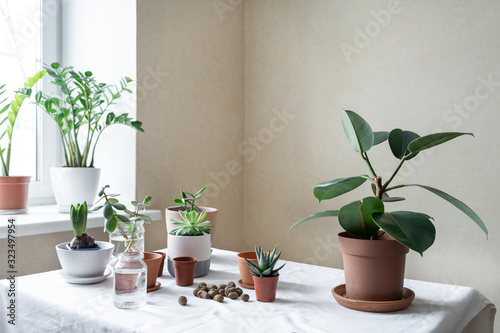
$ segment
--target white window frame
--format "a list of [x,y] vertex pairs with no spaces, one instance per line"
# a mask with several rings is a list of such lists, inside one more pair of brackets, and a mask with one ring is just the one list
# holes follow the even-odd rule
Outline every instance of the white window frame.
[[[59,131],[55,121],[48,116],[43,110],[39,109],[37,113],[37,169],[39,181],[31,181],[29,193],[28,206],[56,203],[55,202],[50,179],[50,166],[62,166],[62,146]],[[61,58],[61,5],[59,0],[41,0],[42,7],[41,20],[41,56],[42,64],[49,64],[53,62],[60,62]],[[44,93],[53,93],[57,90],[50,82],[52,77],[45,75],[42,83]]]

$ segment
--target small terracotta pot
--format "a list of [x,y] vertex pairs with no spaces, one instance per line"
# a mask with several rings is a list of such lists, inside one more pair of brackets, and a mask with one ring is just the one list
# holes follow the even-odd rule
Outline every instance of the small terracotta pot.
[[162,252],[152,252],[155,253],[160,254],[162,256],[162,260],[159,268],[158,277],[161,277],[163,274],[164,265],[165,259],[167,255],[166,253]]
[[144,252],[144,261],[148,267],[147,274],[147,288],[153,288],[155,285],[161,263],[163,258],[161,254],[150,252]]
[[344,232],[338,234],[339,242],[339,248],[343,255],[343,261],[346,286],[346,295],[351,299],[370,301],[394,301],[402,299],[403,289],[406,253],[410,250],[386,234],[382,236],[377,240],[368,240],[355,238]]
[[0,176],[0,210],[19,210],[26,209],[27,205],[29,185],[31,176]]
[[175,278],[177,286],[189,286],[193,285],[194,281],[194,276],[197,260],[197,258],[193,257],[177,257],[173,259],[173,264],[175,272]]
[[250,268],[245,260],[245,258],[252,262],[256,264],[258,264],[258,262],[255,251],[244,251],[246,252],[241,252],[237,254],[237,259],[241,277],[241,283],[249,287],[251,286],[253,288],[254,284],[253,279]]
[[253,278],[255,288],[256,298],[258,301],[265,302],[273,302],[275,299],[279,275],[274,277],[262,277],[252,276]]

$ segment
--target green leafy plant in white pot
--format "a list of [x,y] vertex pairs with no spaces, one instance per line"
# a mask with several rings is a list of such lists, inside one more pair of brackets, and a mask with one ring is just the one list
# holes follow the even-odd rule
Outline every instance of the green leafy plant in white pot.
[[210,265],[211,249],[210,234],[213,227],[205,218],[208,213],[204,212],[199,213],[195,210],[185,211],[179,211],[182,220],[172,218],[172,222],[177,227],[168,233],[168,249],[167,258],[168,270],[171,275],[175,276],[173,263],[173,259],[179,257],[193,257],[197,258],[197,262],[195,270],[195,277],[200,277],[205,275],[209,272]]
[[[367,301],[393,301],[402,299],[404,290],[403,285],[405,256],[409,249],[413,250],[421,254],[431,246],[435,239],[435,228],[432,222],[433,218],[425,213],[410,211],[388,211],[391,202],[401,201],[405,198],[388,195],[402,188],[417,187],[428,191],[453,205],[465,214],[487,234],[487,228],[478,215],[466,204],[445,192],[426,185],[412,184],[392,184],[403,164],[421,152],[470,133],[452,132],[436,133],[422,136],[410,131],[395,129],[389,132],[374,132],[368,123],[354,111],[344,110],[342,114],[342,122],[345,133],[351,146],[366,164],[370,174],[339,178],[316,185],[313,192],[315,197],[320,201],[336,198],[357,188],[368,180],[371,184],[373,195],[367,195],[358,200],[349,203],[337,210],[329,210],[316,213],[297,222],[288,231],[309,220],[326,217],[337,217],[341,227],[346,231],[339,234],[340,249],[343,253],[347,298]],[[384,182],[380,174],[376,172],[368,156],[369,149],[387,141],[393,155],[399,162],[388,178]],[[352,258],[358,262],[353,263]]]
[[132,92],[129,87],[132,81],[129,77],[122,78],[117,86],[98,82],[91,71],[82,72],[74,70],[72,66],[63,67],[58,63],[53,63],[49,66],[45,66],[45,70],[53,79],[52,83],[59,89],[60,95],[48,95],[39,90],[35,97],[35,101],[58,125],[64,151],[65,166],[51,168],[51,179],[59,211],[68,212],[71,203],[86,201],[91,205],[95,199],[99,183],[100,169],[94,166],[95,151],[104,131],[114,125],[121,124],[143,132],[142,123],[129,117],[127,113],[116,114],[111,110],[113,105],[121,98],[123,94]]
[[2,99],[2,95],[6,93],[5,85],[0,85],[0,158],[2,173],[0,177],[0,214],[15,214],[27,212],[27,205],[30,176],[12,176],[10,167],[12,148],[12,142],[16,121],[22,105],[26,99],[31,97],[32,89],[39,80],[45,75],[45,71],[40,71],[32,77],[28,78],[23,87],[16,91],[14,96],[10,102],[7,97]]
[[166,217],[167,233],[170,233],[175,227],[171,219],[175,219],[179,220],[182,219],[179,211],[195,211],[199,213],[204,212],[206,213],[205,220],[210,221],[210,224],[213,226],[211,230],[210,237],[211,243],[213,243],[215,236],[217,216],[218,211],[216,208],[199,206],[197,205],[196,201],[202,198],[202,193],[206,190],[207,186],[205,186],[194,194],[184,190],[180,190],[181,197],[173,200],[176,205],[168,207],[165,212]]

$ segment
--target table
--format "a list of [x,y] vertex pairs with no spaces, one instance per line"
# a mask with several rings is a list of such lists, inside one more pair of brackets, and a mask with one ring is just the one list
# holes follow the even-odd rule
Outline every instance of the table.
[[[15,328],[6,321],[10,319],[4,314],[0,320],[0,332],[151,332],[357,332],[447,332],[462,332],[466,326],[469,332],[493,332],[493,323],[496,310],[493,304],[474,288],[425,282],[405,279],[405,286],[413,290],[416,296],[411,306],[403,311],[383,314],[359,312],[342,307],[332,297],[331,288],[344,282],[343,270],[290,262],[281,271],[276,300],[272,303],[262,303],[255,300],[254,290],[243,289],[250,295],[250,302],[226,299],[223,303],[197,298],[192,295],[194,287],[178,287],[165,268],[165,274],[157,280],[162,284],[161,289],[148,294],[147,305],[139,309],[131,310],[115,309],[112,300],[112,278],[94,285],[76,285],[66,283],[60,276],[58,270],[16,278],[15,298],[8,298],[9,280],[0,281],[0,306],[5,313],[11,299],[15,300]],[[235,252],[213,249],[210,273],[204,277],[196,278],[195,282],[219,283],[236,282],[240,279]],[[184,294],[188,299],[188,304],[184,307],[178,304],[177,299]]]

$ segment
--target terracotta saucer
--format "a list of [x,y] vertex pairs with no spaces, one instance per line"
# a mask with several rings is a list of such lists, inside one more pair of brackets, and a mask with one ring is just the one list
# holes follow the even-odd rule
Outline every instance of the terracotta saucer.
[[242,287],[246,289],[255,289],[254,285],[252,284],[244,284],[241,279],[238,282],[238,284]]
[[148,288],[147,289],[148,294],[150,292],[151,292],[155,291],[159,289],[161,285],[161,283],[157,281],[154,287]]
[[403,288],[403,297],[401,300],[391,301],[365,301],[361,300],[349,299],[346,295],[346,288],[344,284],[332,288],[332,293],[337,302],[341,305],[347,308],[361,311],[372,312],[391,312],[401,310],[407,308],[412,302],[415,296],[414,292],[410,289],[406,288]]

